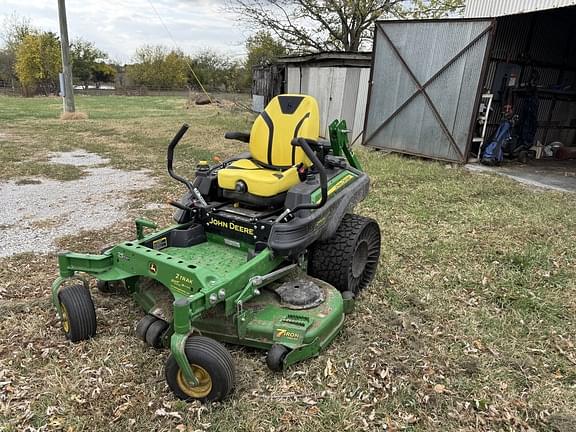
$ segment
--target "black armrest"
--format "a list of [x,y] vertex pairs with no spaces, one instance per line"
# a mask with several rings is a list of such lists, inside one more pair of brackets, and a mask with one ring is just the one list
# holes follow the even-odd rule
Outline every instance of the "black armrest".
[[322,162],[309,145],[313,143],[317,145],[317,141],[296,137],[291,142],[292,146],[301,147],[307,157],[311,160],[319,174],[320,178],[321,194],[321,201],[316,204],[300,204],[290,211],[295,214],[298,210],[307,209],[316,209],[324,206],[328,199],[327,175],[326,170]]
[[228,139],[237,140],[242,142],[249,143],[250,139],[250,135],[249,133],[239,132],[226,132],[225,134],[225,138]]

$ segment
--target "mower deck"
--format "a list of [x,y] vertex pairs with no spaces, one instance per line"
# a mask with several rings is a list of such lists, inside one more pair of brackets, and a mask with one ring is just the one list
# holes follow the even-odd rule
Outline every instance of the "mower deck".
[[[146,236],[139,240],[121,243],[99,255],[68,253],[60,255],[61,276],[53,285],[53,297],[57,298],[61,284],[78,271],[91,271],[99,280],[109,281],[124,280],[128,291],[139,305],[149,314],[173,324],[164,337],[164,343],[168,345],[171,335],[173,340],[186,339],[193,331],[224,342],[266,349],[275,344],[281,344],[291,350],[284,360],[284,367],[315,355],[333,340],[343,326],[345,302],[351,303],[345,307],[350,310],[353,300],[343,300],[339,291],[327,283],[308,276],[294,265],[281,267],[282,258],[273,257],[269,249],[256,253],[251,245],[228,239],[214,233],[200,234],[201,225],[185,224]],[[313,284],[321,291],[323,300],[319,305],[311,307],[293,307],[283,301],[273,290],[288,280],[301,280]],[[186,300],[181,314],[172,313],[172,301]],[[172,243],[189,242],[191,246],[171,246]],[[268,279],[260,280],[261,275],[271,275]],[[153,250],[150,246],[163,248]]]
[[[303,309],[293,309],[288,305],[284,304],[274,290],[280,283],[276,283],[262,290],[261,295],[243,304],[241,312],[236,316],[227,318],[222,307],[216,307],[204,313],[201,318],[192,321],[192,326],[202,334],[223,342],[268,350],[275,344],[281,344],[291,349],[284,363],[286,367],[311,356],[315,355],[332,341],[343,327],[345,304],[340,293],[332,286],[319,280],[307,277],[306,279],[316,284],[322,292],[324,300],[319,306]],[[299,275],[299,281],[306,275]]]

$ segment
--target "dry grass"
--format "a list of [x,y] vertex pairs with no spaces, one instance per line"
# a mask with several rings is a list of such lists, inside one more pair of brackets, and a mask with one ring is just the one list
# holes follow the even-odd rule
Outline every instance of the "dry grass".
[[[237,390],[227,403],[211,406],[188,405],[174,399],[163,381],[163,364],[167,354],[144,346],[133,334],[133,327],[142,314],[128,298],[94,292],[98,318],[98,336],[92,341],[75,345],[65,342],[49,298],[49,287],[57,271],[55,255],[19,255],[0,262],[0,430],[227,431],[374,431],[378,430],[507,431],[541,430],[566,432],[576,430],[576,236],[575,196],[532,191],[503,178],[473,174],[441,164],[364,152],[359,153],[372,177],[372,193],[357,211],[379,219],[384,240],[379,271],[373,285],[365,292],[341,335],[322,356],[294,366],[281,375],[271,373],[264,367],[264,353],[230,346],[238,368]],[[81,105],[92,113],[90,121],[61,125],[45,105],[51,101],[0,99],[0,126],[28,146],[22,153],[2,152],[4,160],[23,161],[37,153],[39,169],[43,152],[84,148],[110,158],[113,165],[126,169],[151,168],[160,181],[154,190],[135,193],[129,205],[132,216],[146,216],[167,224],[171,210],[142,210],[145,205],[177,197],[182,190],[164,176],[164,146],[182,121],[193,124],[179,154],[180,170],[190,170],[196,161],[217,152],[224,157],[244,147],[219,139],[225,129],[246,129],[251,117],[216,106],[185,109],[186,100],[151,98],[118,98],[106,103],[104,98],[80,98]],[[103,246],[133,236],[133,224],[127,220],[104,232],[82,233],[59,242],[63,249],[96,251]],[[2,107],[15,112],[25,102],[30,112],[47,112],[40,121],[30,119],[31,114],[2,119]],[[18,169],[5,178],[21,178]],[[0,145],[11,150],[12,140],[4,141]]]
[[75,111],[77,112],[65,112],[60,115],[60,120],[68,121],[69,120],[87,120],[88,118],[88,114],[83,112],[79,112]]

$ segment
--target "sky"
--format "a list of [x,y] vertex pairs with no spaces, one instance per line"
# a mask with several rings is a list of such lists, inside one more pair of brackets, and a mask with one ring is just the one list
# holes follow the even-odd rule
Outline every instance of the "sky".
[[[235,21],[234,16],[226,13],[222,10],[223,0],[212,1],[203,0],[66,0],[69,34],[70,39],[81,38],[95,43],[98,48],[106,52],[112,60],[122,63],[129,63],[137,47],[147,44],[154,45],[160,44],[172,48],[174,44],[151,5],[151,2],[171,33],[180,49],[192,54],[207,48],[238,59],[244,55],[244,41],[249,34]],[[13,14],[31,19],[31,24],[44,30],[58,32],[57,0],[0,0],[0,24],[4,22],[4,18]]]

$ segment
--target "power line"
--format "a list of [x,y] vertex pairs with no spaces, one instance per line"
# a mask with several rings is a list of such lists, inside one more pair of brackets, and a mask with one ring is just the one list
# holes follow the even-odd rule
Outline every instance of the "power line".
[[[148,0],[148,2],[161,23],[164,29],[172,41],[174,45],[174,47],[180,50],[180,48],[177,43],[175,39],[159,13],[155,7],[151,0]],[[204,87],[200,80],[194,71],[190,63],[186,57],[184,57],[184,60],[191,72],[193,76],[206,96],[212,104],[212,99]]]

